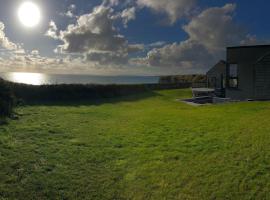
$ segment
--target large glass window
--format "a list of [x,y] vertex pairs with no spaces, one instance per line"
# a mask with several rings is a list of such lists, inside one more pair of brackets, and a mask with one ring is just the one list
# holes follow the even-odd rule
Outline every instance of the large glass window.
[[229,87],[232,88],[238,88],[239,81],[237,80],[239,80],[238,77],[238,65],[236,64],[230,64],[229,67]]

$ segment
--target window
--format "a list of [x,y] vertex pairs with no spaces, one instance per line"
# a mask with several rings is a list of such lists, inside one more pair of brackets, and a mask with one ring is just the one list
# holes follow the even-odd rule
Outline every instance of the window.
[[222,74],[222,87],[223,89],[226,88],[226,79]]
[[216,88],[216,77],[212,77],[211,80],[211,87]]
[[239,85],[238,78],[238,65],[236,64],[230,64],[229,67],[229,87],[232,88],[238,88],[238,83]]

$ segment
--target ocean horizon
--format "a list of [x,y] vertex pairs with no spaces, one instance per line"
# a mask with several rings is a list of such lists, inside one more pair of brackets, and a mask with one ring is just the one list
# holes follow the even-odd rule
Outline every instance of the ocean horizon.
[[103,85],[114,84],[155,84],[159,82],[159,76],[127,76],[123,75],[117,76],[111,76],[89,75],[83,75],[75,74],[77,75],[67,74],[53,74],[37,73],[15,72],[8,72],[6,73],[0,73],[0,77],[6,80],[11,82],[27,84],[34,85],[42,85],[65,84],[99,84]]

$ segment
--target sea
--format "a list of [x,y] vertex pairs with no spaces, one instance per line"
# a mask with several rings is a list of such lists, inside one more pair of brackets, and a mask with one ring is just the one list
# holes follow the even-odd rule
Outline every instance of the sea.
[[33,85],[41,85],[64,84],[99,84],[103,85],[114,84],[154,84],[159,82],[159,77],[157,76],[106,76],[84,75],[67,75],[36,73],[13,72],[9,73],[0,73],[0,77],[8,81]]

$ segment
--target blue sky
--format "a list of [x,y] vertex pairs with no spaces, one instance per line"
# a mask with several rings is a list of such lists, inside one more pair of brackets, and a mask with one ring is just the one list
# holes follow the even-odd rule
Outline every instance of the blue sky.
[[233,1],[223,0],[105,0],[45,0],[32,0],[31,2],[39,7],[41,14],[41,20],[37,26],[29,28],[24,26],[18,17],[18,9],[26,0],[0,0],[0,71],[17,71],[59,73],[73,73],[109,75],[125,74],[130,75],[147,75],[203,73],[221,59],[225,59],[225,46],[243,45],[268,44],[270,31],[269,14],[270,1],[262,0],[253,1],[237,0]]

